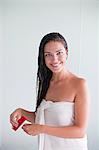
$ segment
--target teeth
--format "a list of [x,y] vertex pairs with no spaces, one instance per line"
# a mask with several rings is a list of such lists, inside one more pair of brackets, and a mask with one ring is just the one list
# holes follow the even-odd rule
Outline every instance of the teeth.
[[60,66],[58,65],[51,65],[54,67]]
[[56,65],[52,65],[53,67],[57,67],[61,64],[57,64]]

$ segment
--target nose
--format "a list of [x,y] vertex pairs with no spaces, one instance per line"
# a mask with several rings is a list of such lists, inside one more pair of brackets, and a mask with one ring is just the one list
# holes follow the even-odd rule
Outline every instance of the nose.
[[52,62],[57,63],[58,62],[58,58],[57,55],[53,55],[52,60]]

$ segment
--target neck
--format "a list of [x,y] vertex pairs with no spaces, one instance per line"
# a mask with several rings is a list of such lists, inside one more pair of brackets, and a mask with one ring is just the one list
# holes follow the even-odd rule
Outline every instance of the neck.
[[57,73],[53,73],[51,81],[56,82],[60,81],[67,77],[68,77],[69,73],[69,71],[65,69],[65,70],[60,71],[62,72]]

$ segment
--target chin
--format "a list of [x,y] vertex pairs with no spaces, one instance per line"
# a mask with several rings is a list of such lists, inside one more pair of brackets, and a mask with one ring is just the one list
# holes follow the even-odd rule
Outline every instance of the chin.
[[58,73],[62,71],[63,69],[64,68],[56,69],[52,69],[48,68],[54,73]]

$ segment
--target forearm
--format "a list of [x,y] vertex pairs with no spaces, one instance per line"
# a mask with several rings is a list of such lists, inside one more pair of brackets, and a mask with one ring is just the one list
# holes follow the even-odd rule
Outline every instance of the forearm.
[[34,123],[35,121],[35,112],[28,111],[23,109],[21,109],[22,113],[22,115],[26,117],[29,122]]
[[48,134],[50,135],[59,137],[64,138],[80,138],[84,136],[85,134],[85,133],[84,129],[81,128],[75,125],[76,126],[65,126],[57,127],[45,125],[42,125],[42,129],[43,133]]

